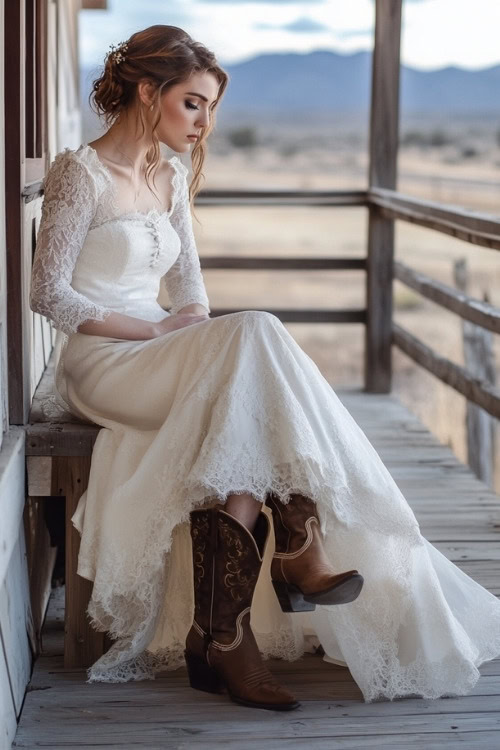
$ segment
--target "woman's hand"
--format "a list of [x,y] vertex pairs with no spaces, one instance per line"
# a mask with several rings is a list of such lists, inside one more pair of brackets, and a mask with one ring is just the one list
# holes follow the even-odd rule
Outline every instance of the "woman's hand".
[[197,323],[210,318],[208,312],[201,314],[190,312],[186,313],[181,313],[171,314],[155,324],[155,330],[156,336],[160,336],[165,333]]

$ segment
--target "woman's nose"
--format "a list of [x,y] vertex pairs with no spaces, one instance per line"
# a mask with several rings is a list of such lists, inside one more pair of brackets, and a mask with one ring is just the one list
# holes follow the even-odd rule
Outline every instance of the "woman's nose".
[[209,114],[208,110],[200,110],[200,112],[198,116],[196,124],[200,127],[207,127],[209,123]]

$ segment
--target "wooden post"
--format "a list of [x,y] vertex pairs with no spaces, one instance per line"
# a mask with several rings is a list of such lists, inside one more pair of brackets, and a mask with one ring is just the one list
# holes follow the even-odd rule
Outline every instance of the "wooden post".
[[6,2],[4,6],[5,14],[4,20],[6,32],[4,53],[6,69],[4,94],[8,107],[5,118],[5,223],[7,262],[7,323],[9,424],[22,425],[26,424],[30,406],[29,353],[27,330],[27,305],[24,296],[25,280],[23,254],[23,202],[22,195],[24,187],[24,109],[24,15],[25,3]]
[[[399,136],[399,84],[401,16],[401,0],[376,0],[375,40],[372,63],[372,88],[371,93],[369,186],[396,189],[398,140]],[[367,321],[365,331],[365,391],[382,393],[391,392],[392,288],[394,247],[394,220],[381,217],[379,209],[370,204],[369,213],[366,288]]]
[[[467,462],[476,475],[490,487],[494,487],[494,434],[495,424],[493,419],[486,411],[476,404],[467,401],[466,412],[467,442]],[[464,364],[467,370],[480,380],[495,385],[496,374],[492,332],[464,319],[462,323],[463,338]],[[457,287],[467,294],[468,281],[466,258],[454,262],[454,279]]]
[[25,537],[33,628],[29,635],[34,658],[38,658],[42,651],[41,633],[51,590],[51,579],[54,568],[57,552],[57,546],[51,546],[50,535],[44,517],[44,509],[45,497],[37,497],[28,495],[23,513],[23,518]]
[[75,511],[81,494],[87,486],[91,460],[91,456],[78,456],[64,457],[58,456],[52,458],[53,466],[52,472],[53,494],[63,494],[66,499],[66,551],[65,594],[65,623],[64,668],[88,667],[105,652],[107,643],[105,633],[97,631],[93,628],[86,614],[86,609],[92,592],[93,582],[76,574],[80,537],[70,520]]

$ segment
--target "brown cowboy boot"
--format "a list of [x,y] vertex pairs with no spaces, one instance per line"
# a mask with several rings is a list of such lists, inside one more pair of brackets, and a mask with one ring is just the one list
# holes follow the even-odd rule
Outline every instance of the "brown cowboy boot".
[[271,564],[271,576],[273,585],[283,612],[313,611],[316,604],[327,605],[351,602],[357,598],[363,585],[363,578],[356,569],[337,574],[328,559],[322,543],[319,519],[314,501],[299,494],[292,494],[288,504],[282,503],[274,493],[268,493],[265,503],[271,508],[275,535],[275,551]]
[[190,515],[193,553],[195,613],[192,626],[187,636],[185,655],[191,687],[209,692],[223,692],[224,685],[232,700],[247,706],[278,710],[292,710],[300,705],[290,693],[279,684],[264,665],[250,623],[250,608],[270,528],[266,513],[260,512],[253,534],[233,516],[217,507],[212,509],[192,511]]

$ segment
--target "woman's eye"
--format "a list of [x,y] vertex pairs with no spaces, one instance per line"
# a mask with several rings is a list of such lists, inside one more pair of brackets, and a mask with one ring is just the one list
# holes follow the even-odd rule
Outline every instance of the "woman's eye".
[[197,110],[200,108],[198,107],[197,107],[191,103],[187,101],[186,102],[186,106],[191,109]]

